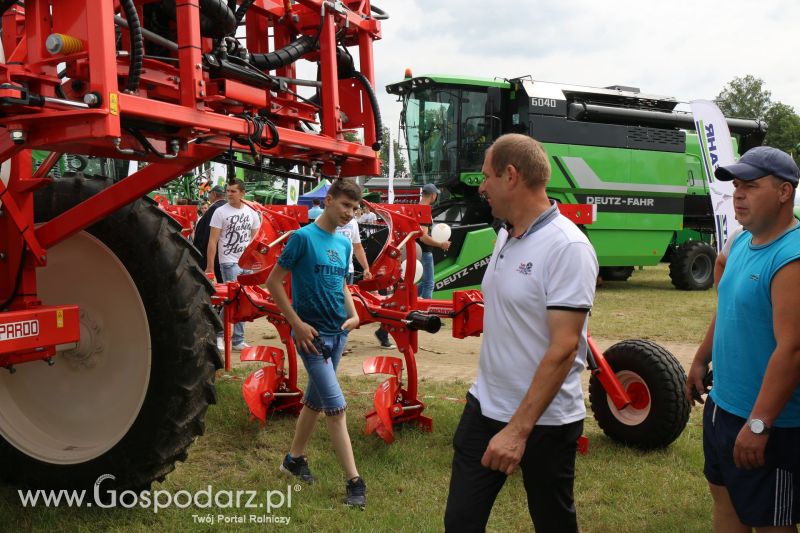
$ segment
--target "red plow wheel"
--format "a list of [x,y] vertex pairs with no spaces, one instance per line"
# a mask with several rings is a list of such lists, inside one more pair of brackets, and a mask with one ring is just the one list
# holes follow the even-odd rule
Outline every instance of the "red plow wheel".
[[[687,424],[690,412],[690,406],[684,395],[683,388],[686,377],[680,362],[670,353],[659,345],[647,340],[626,340],[613,345],[602,356],[606,361],[600,368],[610,369],[611,375],[602,378],[593,372],[589,386],[590,402],[594,416],[604,433],[611,438],[624,444],[644,449],[664,448],[677,439]],[[614,392],[616,387],[602,383],[611,377],[619,386],[618,393]],[[619,399],[626,396],[627,402]]]

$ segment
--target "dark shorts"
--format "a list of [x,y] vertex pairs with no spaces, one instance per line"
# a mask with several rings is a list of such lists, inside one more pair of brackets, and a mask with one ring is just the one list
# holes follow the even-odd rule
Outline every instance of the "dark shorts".
[[709,397],[706,402],[703,415],[704,474],[709,483],[726,487],[740,522],[751,527],[786,526],[800,523],[800,428],[772,428],[765,453],[766,466],[757,469],[745,470],[736,467],[733,460],[733,450],[736,438],[747,420],[723,410]]

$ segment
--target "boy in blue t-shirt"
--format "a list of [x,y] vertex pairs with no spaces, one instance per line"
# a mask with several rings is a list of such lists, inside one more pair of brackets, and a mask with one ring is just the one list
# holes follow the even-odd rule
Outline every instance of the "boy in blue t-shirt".
[[[267,281],[267,287],[291,327],[295,343],[308,374],[308,383],[291,447],[280,468],[282,472],[290,474],[308,483],[314,482],[306,460],[305,451],[320,414],[325,413],[329,433],[337,457],[347,477],[345,504],[364,509],[366,487],[356,468],[345,416],[346,404],[336,373],[350,330],[358,327],[359,321],[350,293],[345,283],[352,243],[335,232],[336,228],[350,221],[361,200],[361,189],[351,180],[339,179],[331,186],[325,199],[325,210],[315,220],[292,235]],[[292,303],[281,282],[291,272]]]

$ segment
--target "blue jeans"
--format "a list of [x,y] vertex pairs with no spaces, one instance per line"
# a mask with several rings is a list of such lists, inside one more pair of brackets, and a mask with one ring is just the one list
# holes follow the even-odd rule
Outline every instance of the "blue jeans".
[[418,286],[418,298],[431,299],[432,297],[434,285],[434,264],[432,252],[422,252],[420,260],[423,267],[423,272],[422,277]]
[[324,347],[321,354],[306,353],[298,347],[297,351],[302,360],[308,375],[308,384],[304,395],[303,402],[308,408],[318,412],[322,411],[329,416],[338,414],[346,410],[346,402],[336,375],[337,369],[347,342],[347,331],[334,335],[319,335]]
[[[238,276],[241,274],[249,274],[253,271],[241,269],[237,263],[221,263],[220,266],[222,272],[223,282],[228,283],[226,282],[236,281]],[[233,346],[241,345],[244,341],[244,322],[239,322],[234,324],[231,342]],[[221,318],[224,319],[224,318],[221,314]]]

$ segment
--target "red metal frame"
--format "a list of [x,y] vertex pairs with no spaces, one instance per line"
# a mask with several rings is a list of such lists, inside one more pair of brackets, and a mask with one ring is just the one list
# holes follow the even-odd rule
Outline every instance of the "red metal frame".
[[195,224],[198,219],[198,206],[193,204],[183,205],[176,205],[170,204],[168,199],[161,195],[155,195],[152,199],[157,202],[160,209],[167,213],[181,225],[181,233],[187,238],[192,234]]
[[[132,93],[122,91],[128,80],[130,55],[117,53],[114,16],[123,14],[119,3],[102,0],[26,0],[24,8],[16,5],[3,13],[2,42],[7,62],[0,64],[0,140],[0,161],[11,160],[11,177],[0,188],[3,214],[0,218],[0,299],[8,301],[7,309],[24,315],[0,315],[0,325],[10,321],[38,320],[57,312],[71,316],[71,307],[43,308],[36,295],[36,268],[46,264],[47,249],[152,190],[230,149],[250,151],[250,146],[231,141],[231,136],[246,137],[252,133],[252,123],[241,115],[266,111],[281,140],[274,148],[254,147],[261,156],[317,167],[330,176],[378,175],[380,163],[372,145],[376,138],[371,109],[355,112],[367,98],[361,85],[340,81],[336,59],[336,46],[359,47],[361,71],[374,86],[371,43],[380,38],[380,24],[371,15],[369,1],[330,2],[326,0],[256,0],[247,14],[245,42],[250,52],[270,53],[269,31],[274,34],[274,46],[282,47],[298,34],[314,37],[320,27],[319,48],[301,59],[320,63],[322,75],[319,112],[322,122],[321,133],[302,132],[300,123],[316,123],[316,107],[301,100],[291,91],[255,89],[235,80],[212,78],[203,65],[203,54],[211,53],[215,43],[200,33],[200,7],[196,0],[176,4],[177,51],[170,54],[175,61],[145,58],[139,89]],[[144,161],[150,164],[50,221],[34,227],[32,191],[48,183],[46,175],[58,156],[50,156],[34,174],[30,149]],[[52,356],[54,345],[77,341],[71,318],[61,331],[44,333],[37,338],[39,351],[24,354],[13,351],[12,343],[0,341],[0,366]],[[80,44],[63,53],[50,54],[44,42],[51,33],[64,35]],[[363,127],[365,143],[344,141],[341,110],[352,112],[353,120],[346,128]],[[144,153],[142,143],[128,129],[134,126],[159,153]],[[295,77],[294,64],[279,69],[277,75]],[[191,220],[188,210],[174,208],[169,213]],[[133,0],[140,16],[149,0]],[[129,30],[123,30],[123,51],[128,51]],[[58,76],[59,65],[66,65],[66,80]],[[265,127],[261,138],[271,140],[269,128]]]
[[[364,202],[388,224],[388,240],[370,267],[374,277],[349,287],[362,325],[377,322],[391,334],[404,358],[382,355],[366,359],[363,363],[364,374],[385,374],[390,376],[377,387],[373,399],[373,409],[366,414],[365,434],[375,433],[387,443],[394,442],[394,425],[414,423],[426,431],[432,431],[432,419],[422,414],[427,406],[418,398],[418,379],[415,355],[418,349],[418,335],[408,316],[414,312],[453,320],[452,335],[456,338],[481,335],[483,323],[483,298],[480,290],[455,291],[452,301],[418,299],[414,280],[416,260],[416,237],[421,232],[420,225],[432,223],[430,206],[395,204],[389,205]],[[296,372],[297,368],[296,352],[289,327],[268,292],[259,287],[267,278],[290,234],[307,220],[307,208],[294,206],[250,206],[262,212],[262,225],[240,260],[240,266],[255,272],[240,276],[237,282],[217,285],[216,303],[224,306],[225,367],[230,371],[231,357],[230,334],[232,323],[252,320],[264,316],[276,326],[286,350],[262,346],[249,348],[242,352],[241,361],[264,361],[265,366],[249,376],[243,387],[243,394],[253,417],[265,422],[268,412],[284,410],[295,414],[300,410],[302,394],[297,386]],[[622,409],[632,404],[633,392],[624,389],[590,335],[587,342],[598,368],[592,370],[617,408]],[[585,222],[585,209],[566,211],[568,218]],[[588,439],[582,437],[579,442],[580,453],[588,453]],[[404,252],[408,269],[401,276],[401,261]],[[392,287],[391,296],[379,296],[378,291]],[[287,360],[289,369],[283,370]]]

